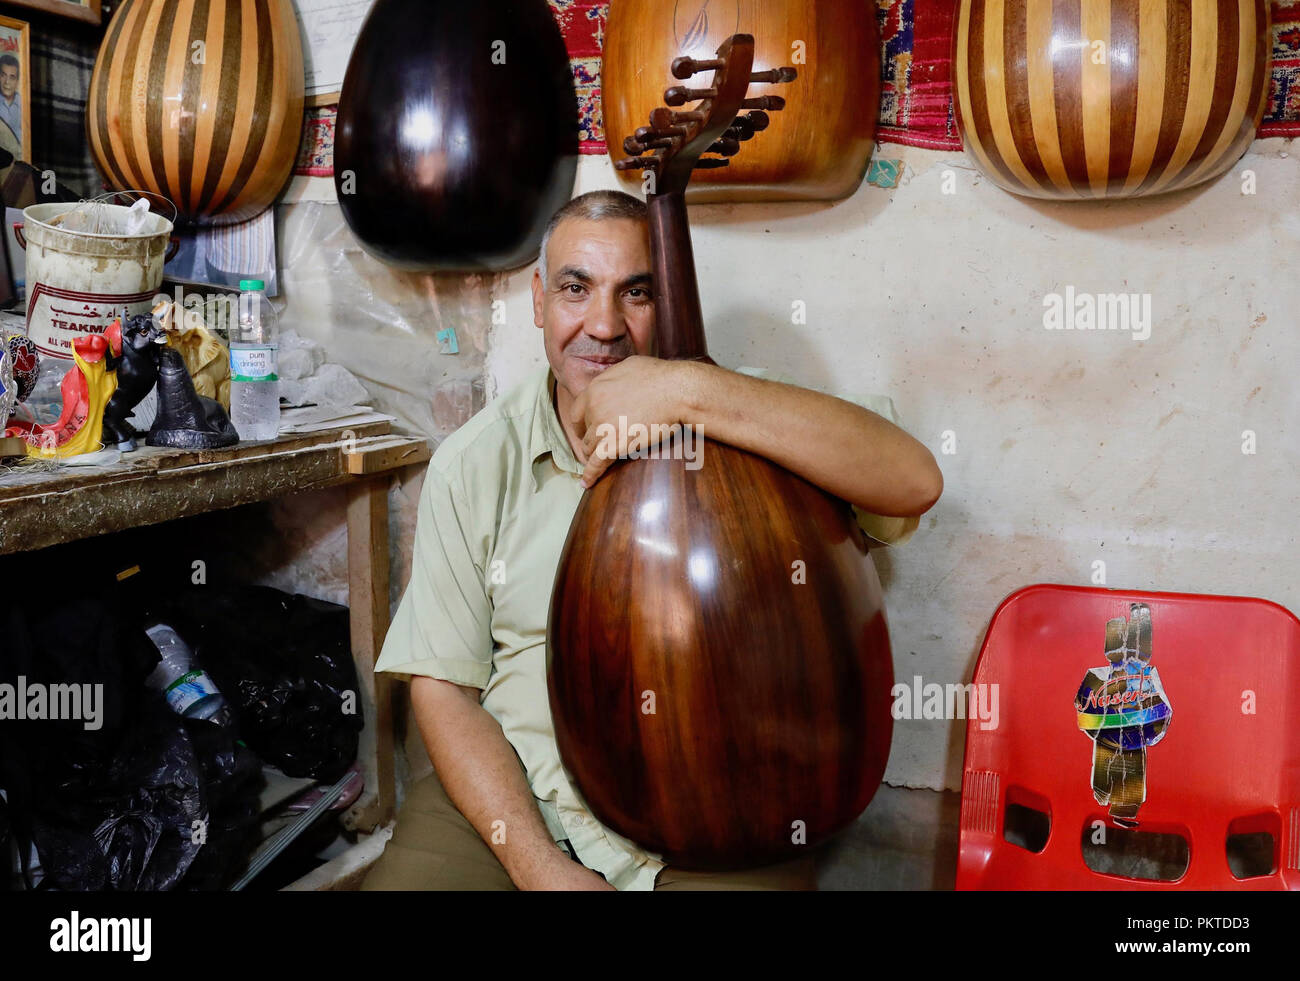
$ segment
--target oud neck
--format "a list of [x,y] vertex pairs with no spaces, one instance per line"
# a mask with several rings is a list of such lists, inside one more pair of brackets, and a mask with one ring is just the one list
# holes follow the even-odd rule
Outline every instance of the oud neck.
[[648,199],[652,259],[654,276],[657,351],[660,358],[672,360],[709,360],[684,195],[679,192],[654,195]]

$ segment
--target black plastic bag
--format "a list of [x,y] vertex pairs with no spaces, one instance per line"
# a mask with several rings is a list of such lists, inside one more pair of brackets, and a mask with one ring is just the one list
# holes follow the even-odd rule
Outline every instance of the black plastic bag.
[[355,761],[363,722],[356,671],[351,655],[348,608],[266,587],[245,587],[190,589],[170,605],[168,621],[192,644],[196,657],[234,708],[240,736],[259,757],[291,776],[307,776],[326,782],[336,781]]
[[28,845],[35,844],[47,888],[74,890],[169,889],[178,883],[199,850],[192,829],[207,814],[200,767],[183,724],[160,696],[147,690],[142,680],[151,667],[148,640],[105,601],[89,593],[63,597],[56,606],[10,602],[3,618],[4,643],[0,645],[0,682],[16,686],[76,684],[99,694],[82,699],[82,718],[8,720],[0,723],[0,785],[7,790],[13,831],[29,883]]
[[135,723],[127,727],[103,769],[96,774],[75,766],[59,781],[42,789],[32,833],[48,884],[64,890],[158,891],[172,889],[179,883],[203,845],[196,831],[205,824],[207,809],[199,763],[184,726],[162,699],[145,697]]
[[261,838],[258,794],[263,782],[261,761],[251,750],[234,738],[232,730],[196,718],[184,721],[199,758],[209,808],[205,824],[195,833],[203,845],[181,883],[181,888],[193,890],[218,890],[227,888],[240,873]]

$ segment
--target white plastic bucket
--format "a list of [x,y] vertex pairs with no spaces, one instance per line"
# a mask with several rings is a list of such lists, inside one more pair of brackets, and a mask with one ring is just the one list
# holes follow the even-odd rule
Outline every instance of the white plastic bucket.
[[[143,233],[127,236],[70,231],[53,224],[61,215],[86,205],[65,202],[33,205],[23,210],[24,222],[14,224],[15,235],[26,253],[27,331],[42,356],[72,360],[72,341],[79,336],[102,333],[119,314],[135,315],[148,312],[161,285],[164,263],[175,250],[168,247],[174,225],[166,217],[152,212],[147,215]],[[128,208],[119,205],[95,204],[109,216],[124,222]]]

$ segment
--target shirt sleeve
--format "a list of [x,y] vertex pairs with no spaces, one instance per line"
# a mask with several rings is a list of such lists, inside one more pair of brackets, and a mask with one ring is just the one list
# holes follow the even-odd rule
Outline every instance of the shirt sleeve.
[[[485,586],[486,555],[477,555],[471,517],[467,502],[432,463],[426,472],[420,498],[410,580],[388,632],[375,670],[425,676],[483,690],[492,673],[491,605]],[[485,547],[480,541],[478,551]]]
[[[902,545],[910,539],[919,526],[919,516],[901,517],[874,514],[851,505],[859,526],[866,535],[879,544],[890,546]],[[873,394],[860,396],[836,395],[876,413],[902,429],[901,423],[891,397]],[[798,384],[788,378],[755,368],[741,367],[737,371],[748,376],[794,385]]]

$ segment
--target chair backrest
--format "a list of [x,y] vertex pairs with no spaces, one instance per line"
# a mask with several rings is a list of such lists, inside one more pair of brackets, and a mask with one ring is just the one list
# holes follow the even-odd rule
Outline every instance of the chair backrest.
[[[964,766],[957,889],[1300,889],[1300,620],[1280,605],[1255,598],[1146,592],[1036,584],[1011,594],[993,614],[973,677],[976,685],[998,685],[996,727],[968,718]],[[1135,833],[1178,835],[1185,839],[1189,854],[1186,871],[1173,881],[1137,879],[1090,869],[1084,855],[1085,836],[1132,842]],[[1095,753],[1099,752],[1087,728],[1109,712],[1146,710],[1122,738],[1117,729],[1091,728],[1109,739],[1098,764],[1103,784],[1113,769],[1142,770],[1141,751],[1112,748],[1124,739],[1157,740],[1145,750],[1145,798],[1137,809],[1135,829],[1126,832],[1093,794]],[[1130,669],[1157,668],[1164,698],[1153,696],[1149,680],[1142,703],[1112,694],[1139,687],[1121,680],[1106,688],[1109,698],[1089,698],[1122,655],[1115,652],[1115,632],[1144,618],[1143,604],[1151,611],[1143,646],[1149,646],[1149,663],[1135,655],[1129,632]],[[1272,873],[1238,879],[1230,868],[1226,850],[1229,836],[1272,835]],[[1040,852],[1004,840],[1008,804],[1047,812],[1051,828]]]

